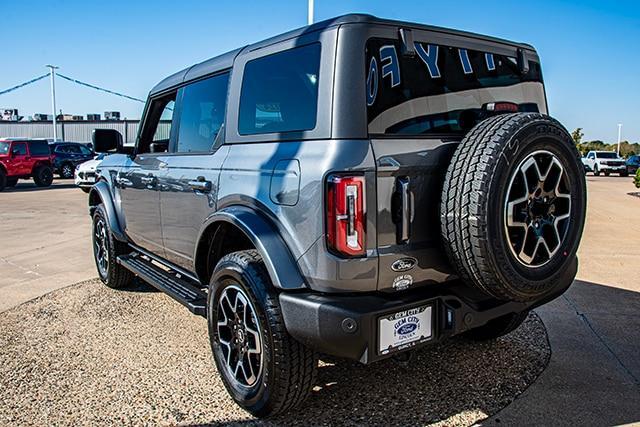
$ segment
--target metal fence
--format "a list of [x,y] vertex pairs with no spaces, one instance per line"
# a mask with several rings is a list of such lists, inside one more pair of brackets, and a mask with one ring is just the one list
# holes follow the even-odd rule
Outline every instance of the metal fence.
[[[139,126],[139,121],[135,120],[122,120],[118,121],[61,121],[57,122],[57,135],[59,140],[78,142],[91,142],[92,131],[97,128],[105,128],[114,129],[118,131],[122,134],[125,144],[134,144],[137,135]],[[6,122],[0,121],[0,137],[48,138],[53,139],[53,127],[51,121],[33,122]],[[168,139],[170,130],[170,120],[163,120],[160,123],[156,133],[156,139]]]

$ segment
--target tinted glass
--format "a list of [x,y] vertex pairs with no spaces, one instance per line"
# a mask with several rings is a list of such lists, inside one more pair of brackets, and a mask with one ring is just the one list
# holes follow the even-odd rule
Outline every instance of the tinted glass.
[[12,150],[12,154],[15,155],[23,156],[27,154],[27,148],[25,143],[14,143],[11,150]]
[[88,147],[83,146],[79,146],[80,150],[83,155],[87,156],[92,154],[92,151],[87,148]]
[[175,100],[169,100],[165,106],[162,112],[153,137],[153,141],[165,141],[169,140],[171,131],[171,127],[173,114],[175,107]]
[[370,39],[366,46],[366,67],[365,72],[369,134],[399,134],[411,135],[466,132],[488,114],[485,104],[498,101],[516,104],[519,111],[547,111],[539,63],[529,61],[530,71],[524,76],[520,74],[516,59],[493,53],[415,42],[416,55],[412,57],[402,55],[400,43],[396,40]]
[[34,156],[49,156],[50,154],[49,150],[48,143],[44,141],[34,141],[29,143],[30,151],[31,155]]
[[224,122],[229,74],[225,73],[189,85],[181,89],[180,120],[177,148],[176,152],[207,152],[211,150]]
[[616,153],[612,152],[599,152],[601,153],[596,153],[597,158],[608,159],[617,159],[618,157]]
[[10,144],[8,142],[4,141],[0,141],[0,155],[7,154],[8,154]]
[[81,152],[80,147],[76,145],[68,145],[67,148],[67,152],[73,154],[80,154]]
[[254,134],[310,130],[314,128],[316,123],[320,53],[320,44],[314,44],[285,51],[251,61],[246,64],[243,79],[240,103],[239,134]]
[[54,151],[56,153],[66,153],[67,151],[67,150],[66,146],[62,145],[56,145]]

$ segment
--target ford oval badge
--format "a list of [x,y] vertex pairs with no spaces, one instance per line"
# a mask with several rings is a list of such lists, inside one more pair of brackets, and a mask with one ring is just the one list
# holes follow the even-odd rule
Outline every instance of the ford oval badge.
[[403,272],[407,271],[411,269],[416,265],[417,261],[415,258],[407,257],[396,260],[391,266],[391,269],[396,272]]

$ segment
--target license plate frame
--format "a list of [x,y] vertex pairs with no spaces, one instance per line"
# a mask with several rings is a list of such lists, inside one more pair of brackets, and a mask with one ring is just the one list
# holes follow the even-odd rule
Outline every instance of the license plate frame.
[[382,355],[386,355],[411,348],[415,346],[432,340],[434,335],[434,313],[435,309],[433,304],[423,304],[418,306],[402,310],[389,313],[379,316],[377,320],[378,354]]

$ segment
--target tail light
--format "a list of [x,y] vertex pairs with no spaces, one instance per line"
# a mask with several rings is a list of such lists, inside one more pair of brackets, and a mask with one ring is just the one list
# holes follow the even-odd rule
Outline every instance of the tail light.
[[365,203],[364,176],[355,176],[333,175],[328,178],[327,195],[327,244],[332,251],[345,256],[360,256],[365,254],[365,228],[366,220]]
[[484,105],[485,109],[490,112],[518,112],[519,108],[517,104],[509,102],[491,102],[493,103],[488,103]]

